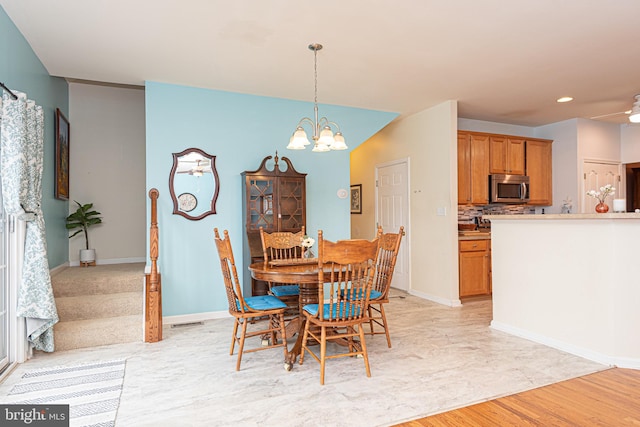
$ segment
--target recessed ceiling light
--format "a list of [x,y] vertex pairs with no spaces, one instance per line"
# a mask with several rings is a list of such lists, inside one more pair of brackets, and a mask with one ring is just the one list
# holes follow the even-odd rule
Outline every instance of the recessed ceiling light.
[[564,97],[558,98],[557,101],[558,103],[562,103],[569,102],[573,100],[573,98],[568,96],[566,96]]

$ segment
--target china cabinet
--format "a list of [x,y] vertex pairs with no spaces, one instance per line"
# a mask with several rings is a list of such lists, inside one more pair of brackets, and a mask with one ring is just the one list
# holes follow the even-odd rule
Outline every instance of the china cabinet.
[[[253,295],[265,295],[268,288],[266,282],[252,280],[248,270],[249,264],[263,260],[262,248],[259,231],[261,226],[266,232],[284,231],[299,232],[306,223],[306,174],[297,172],[290,160],[286,157],[279,158],[276,152],[275,157],[268,156],[263,159],[258,169],[254,171],[246,171],[242,173],[243,191],[242,206],[244,230],[243,247],[243,263],[244,291],[249,292]],[[286,166],[282,171],[280,161],[284,162]]]

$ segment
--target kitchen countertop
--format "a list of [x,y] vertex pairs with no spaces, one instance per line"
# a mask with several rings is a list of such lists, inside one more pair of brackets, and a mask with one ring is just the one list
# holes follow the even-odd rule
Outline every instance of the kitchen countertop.
[[605,213],[601,214],[597,213],[590,213],[586,214],[528,214],[506,215],[486,215],[482,217],[492,220],[552,220],[574,220],[589,219],[587,220],[596,219],[640,219],[640,213]]
[[476,231],[467,231],[459,232],[459,241],[472,240],[482,240],[491,239],[491,231],[478,230]]

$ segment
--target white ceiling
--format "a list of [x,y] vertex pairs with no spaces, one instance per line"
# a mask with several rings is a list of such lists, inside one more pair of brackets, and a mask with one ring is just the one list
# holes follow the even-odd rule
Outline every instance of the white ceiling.
[[[74,79],[141,86],[146,80],[313,102],[313,54],[306,46],[315,41],[325,46],[318,54],[318,102],[410,114],[449,100],[458,100],[459,117],[530,126],[536,126],[578,117],[589,118],[628,111],[640,89],[640,0],[327,0],[321,1],[279,0],[0,0],[0,4],[17,26],[51,75]],[[558,104],[554,101],[565,94],[576,98],[572,103]],[[627,122],[624,113],[605,118],[620,123]]]

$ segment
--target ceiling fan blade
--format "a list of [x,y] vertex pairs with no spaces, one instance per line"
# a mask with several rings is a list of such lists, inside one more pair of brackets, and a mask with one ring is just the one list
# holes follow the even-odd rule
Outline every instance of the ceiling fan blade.
[[629,111],[621,111],[623,112],[619,112],[601,115],[590,117],[590,119],[594,119],[593,120],[601,118],[610,117],[623,114],[629,114]]

